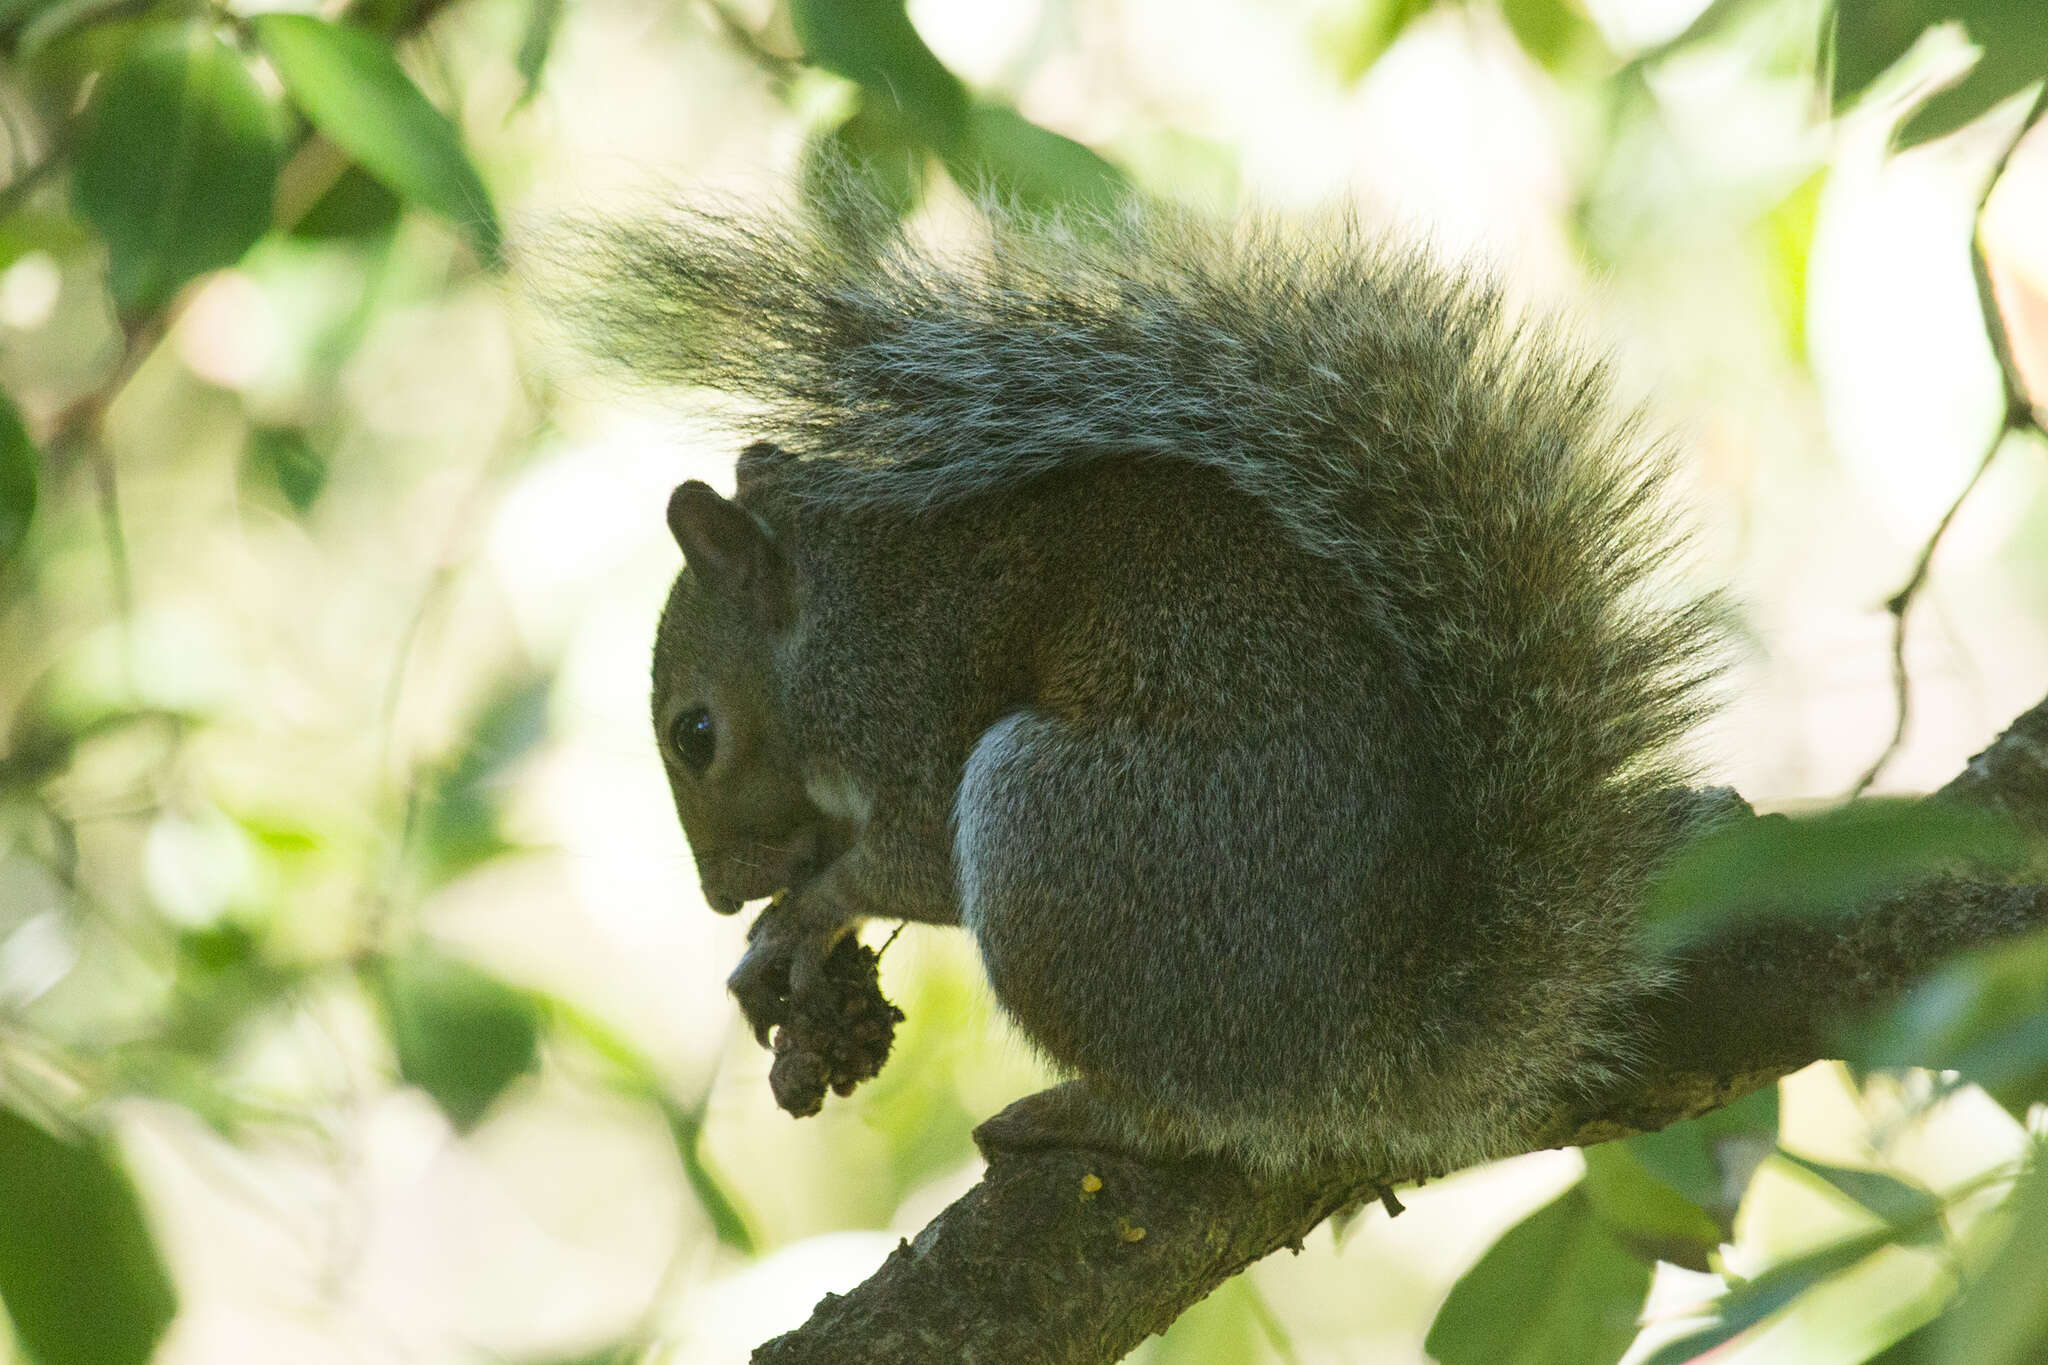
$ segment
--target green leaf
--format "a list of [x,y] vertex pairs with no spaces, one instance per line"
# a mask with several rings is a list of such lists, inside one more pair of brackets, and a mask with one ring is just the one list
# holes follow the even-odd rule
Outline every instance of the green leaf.
[[1962,79],[1927,98],[1894,132],[1894,147],[1903,150],[1943,136],[1975,121],[1994,107],[2048,77],[2048,18],[2032,0],[2023,7],[2014,0],[1981,0],[1967,7],[1966,29],[1982,53]]
[[2048,932],[2037,932],[2019,940],[1978,951],[1945,964],[1879,1015],[1873,1025],[1845,1030],[1845,1042],[1837,1049],[1846,1060],[1863,1067],[1919,1066],[1959,1071],[2018,1114],[2036,1100],[2048,1099]]
[[4,393],[0,393],[0,568],[9,563],[28,532],[37,503],[40,472],[40,455],[14,406]]
[[295,103],[318,130],[394,191],[450,220],[464,231],[487,266],[496,270],[502,263],[502,236],[498,217],[482,181],[465,152],[455,125],[429,102],[400,67],[391,49],[373,33],[304,15],[272,13],[251,20],[259,41]]
[[1358,80],[1391,48],[1412,22],[1436,7],[1437,0],[1364,0],[1350,9],[1342,19],[1318,25],[1315,48],[1338,79],[1347,85]]
[[1903,57],[1930,27],[1958,20],[1980,56],[1959,78],[1921,102],[1894,133],[1895,147],[1908,148],[1959,129],[2048,75],[2048,29],[2037,0],[1858,0],[1833,6],[1831,40],[1833,64],[1830,92],[1835,108],[1846,107]]
[[537,94],[545,66],[552,49],[563,11],[563,0],[529,0],[528,19],[514,63],[524,83],[514,108],[527,104]]
[[1949,6],[1940,0],[1851,0],[1847,3],[1829,5],[1831,28],[1829,47],[1831,55],[1830,98],[1837,110],[1847,106],[1902,57],[1931,25],[1942,22]]
[[196,25],[158,34],[138,44],[99,82],[85,111],[73,165],[71,197],[75,208],[108,242],[110,290],[123,310],[132,314],[158,308],[191,278],[236,261],[268,228],[281,153],[278,119],[241,56]]
[[854,179],[898,221],[916,207],[922,196],[928,154],[892,102],[864,94],[856,111],[836,126],[815,136],[807,145],[799,173],[800,194],[807,209],[820,216],[844,236],[862,238],[876,227],[868,213],[845,214],[844,179]]
[[744,1218],[718,1178],[703,1161],[700,1149],[703,1107],[686,1108],[662,1092],[656,1090],[653,1095],[667,1123],[687,1181],[700,1206],[712,1223],[715,1235],[720,1243],[750,1257],[756,1254],[757,1244]]
[[1875,1355],[1865,1361],[1863,1365],[1933,1365],[1938,1358],[1933,1352],[1936,1335],[1936,1324],[1930,1323],[1909,1332]]
[[920,38],[907,14],[905,0],[790,0],[790,15],[795,32],[810,62],[862,85],[868,92],[897,106],[926,146],[945,152],[954,148],[965,132],[970,100],[965,87]]
[[398,195],[360,166],[350,162],[289,230],[291,236],[312,240],[335,240],[377,237],[391,230],[402,214],[403,202]]
[[39,211],[22,209],[0,221],[0,272],[30,252],[43,251],[60,258],[73,254],[95,241],[96,237],[68,213]]
[[245,469],[278,489],[296,512],[305,514],[324,489],[328,473],[327,461],[310,445],[302,428],[287,427],[256,427],[251,430],[245,458]]
[[300,973],[273,965],[248,926],[226,919],[206,927],[181,933],[175,943],[176,972],[168,1015],[162,1027],[161,1042],[170,1049],[196,1057],[215,1058],[236,1038],[248,1021],[276,1003],[289,990]]
[[140,1365],[149,1360],[176,1307],[176,1295],[153,1241],[136,1192],[110,1143],[98,1138],[62,1140],[12,1111],[0,1109],[0,1291],[17,1340],[35,1365]]
[[1177,1365],[1242,1365],[1251,1361],[1299,1359],[1293,1352],[1267,1351],[1270,1311],[1259,1301],[1257,1288],[1248,1276],[1236,1276],[1178,1318],[1161,1335],[1151,1357]]
[[1638,55],[1637,61],[1659,61],[1686,48],[1713,41],[1727,33],[1749,17],[1749,12],[1758,8],[1762,0],[1711,0],[1681,32]]
[[1639,1332],[1637,1324],[1653,1271],[1614,1238],[1581,1184],[1510,1229],[1454,1286],[1427,1334],[1426,1351],[1444,1365],[1610,1365],[1624,1354]]
[[1940,1360],[1976,1365],[2036,1365],[2048,1357],[2048,1271],[2048,1168],[2041,1167],[2037,1150],[2035,1170],[2014,1190],[1999,1215],[2010,1230],[2006,1242],[1968,1287],[1949,1313],[1931,1328],[1943,1349]]
[[1825,1188],[1905,1233],[1909,1232],[1913,1240],[1940,1241],[1941,1229],[1937,1216],[1945,1202],[1933,1192],[1920,1185],[1878,1171],[1843,1167],[1819,1162],[1781,1148],[1774,1154],[1813,1183]]
[[1030,122],[1009,108],[980,104],[970,114],[966,151],[947,160],[953,178],[971,191],[992,191],[1028,210],[1044,211],[1070,205],[1105,208],[1119,200],[1129,188],[1119,168],[1082,144]]
[[471,1130],[512,1082],[536,1066],[540,1009],[529,996],[504,984],[461,960],[425,949],[402,957],[381,959],[374,983],[383,1005],[401,1078],[430,1094],[458,1131]]
[[663,1113],[688,1184],[711,1221],[718,1241],[748,1256],[756,1254],[757,1245],[743,1217],[716,1175],[704,1164],[700,1149],[701,1130],[708,1095],[694,1106],[685,1106],[669,1096],[656,1072],[640,1051],[592,1015],[557,997],[535,995],[555,1032],[582,1043],[616,1070],[612,1085],[624,1094],[653,1103]]
[[1926,801],[1866,799],[1811,817],[1768,816],[1724,826],[1687,845],[1671,862],[1652,889],[1645,908],[1646,935],[1652,949],[1669,952],[1732,921],[1777,913],[1816,917],[1848,909],[1880,891],[1965,866],[1980,875],[2017,870],[2025,864],[2028,845],[2011,823],[1996,813]]
[[14,45],[14,55],[18,61],[29,62],[40,56],[45,49],[83,28],[102,26],[99,22],[117,14],[138,8],[127,0],[31,0],[20,8],[25,12],[26,20]]
[[1556,73],[1580,66],[1606,65],[1613,57],[1599,31],[1576,0],[1501,0],[1502,15],[1523,51],[1545,70]]
[[429,777],[421,800],[418,828],[428,883],[439,885],[517,846],[505,838],[499,821],[502,792],[513,768],[535,747],[546,732],[551,679],[545,675],[519,675],[505,681],[487,703],[459,750]]
[[1776,1145],[1780,1104],[1776,1085],[1764,1087],[1733,1104],[1658,1131],[1628,1138],[1624,1145],[1648,1171],[1714,1219],[1724,1240],[1732,1237],[1734,1221],[1755,1169]]
[[1647,1358],[1641,1365],[1685,1365],[1773,1316],[1819,1284],[1849,1270],[1895,1242],[1899,1231],[1889,1226],[1833,1243],[1773,1266],[1761,1274],[1731,1289],[1716,1302],[1716,1321],[1696,1332],[1667,1344]]
[[1619,1241],[1645,1262],[1664,1261],[1703,1273],[1709,1269],[1709,1254],[1724,1241],[1724,1231],[1714,1218],[1657,1175],[1621,1141],[1584,1149],[1587,1171],[1583,1186],[1596,1213]]

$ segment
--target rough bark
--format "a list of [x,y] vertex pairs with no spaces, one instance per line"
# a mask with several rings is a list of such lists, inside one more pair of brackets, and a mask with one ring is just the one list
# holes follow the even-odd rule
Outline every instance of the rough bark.
[[[821,1300],[806,1325],[758,1348],[758,1365],[872,1361],[898,1365],[1080,1365],[1119,1359],[1228,1279],[1277,1249],[1296,1246],[1331,1213],[1440,1171],[1341,1172],[1258,1179],[1217,1161],[1149,1163],[1083,1149],[996,1154],[982,1182],[896,1250],[857,1290]],[[1688,954],[1676,989],[1647,1004],[1640,1060],[1625,1085],[1558,1115],[1528,1150],[1598,1143],[1657,1128],[1726,1104],[1830,1053],[1832,1031],[1843,1016],[1897,995],[1946,954],[2048,923],[2048,886],[1994,884],[1949,877],[1883,896],[1846,920],[1769,920],[1738,923]],[[2048,832],[2048,699],[2022,717],[1935,797],[1997,809],[2036,833]]]

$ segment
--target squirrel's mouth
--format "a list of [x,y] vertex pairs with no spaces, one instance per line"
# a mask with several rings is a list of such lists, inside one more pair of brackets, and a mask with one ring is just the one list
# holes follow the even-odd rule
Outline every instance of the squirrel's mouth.
[[699,859],[703,893],[708,906],[721,915],[734,915],[750,902],[779,897],[811,879],[840,851],[821,829],[810,828],[773,842],[750,843]]

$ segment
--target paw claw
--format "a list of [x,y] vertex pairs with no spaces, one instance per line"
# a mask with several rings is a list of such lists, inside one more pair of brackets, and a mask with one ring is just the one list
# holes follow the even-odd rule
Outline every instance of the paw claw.
[[791,1020],[797,1002],[821,990],[826,982],[825,961],[846,926],[822,924],[806,919],[780,904],[771,906],[749,928],[747,950],[726,983],[761,1046],[769,1047],[774,1028]]

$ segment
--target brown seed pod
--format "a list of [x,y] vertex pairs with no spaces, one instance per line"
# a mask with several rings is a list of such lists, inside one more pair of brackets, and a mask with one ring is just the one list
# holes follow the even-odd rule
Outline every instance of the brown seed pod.
[[893,1047],[895,1026],[904,1019],[903,1013],[883,996],[879,986],[878,953],[850,934],[841,939],[828,956],[818,988],[789,1001],[789,1019],[775,1030],[770,1085],[778,1106],[797,1118],[819,1113],[827,1088],[842,1097],[878,1073]]

